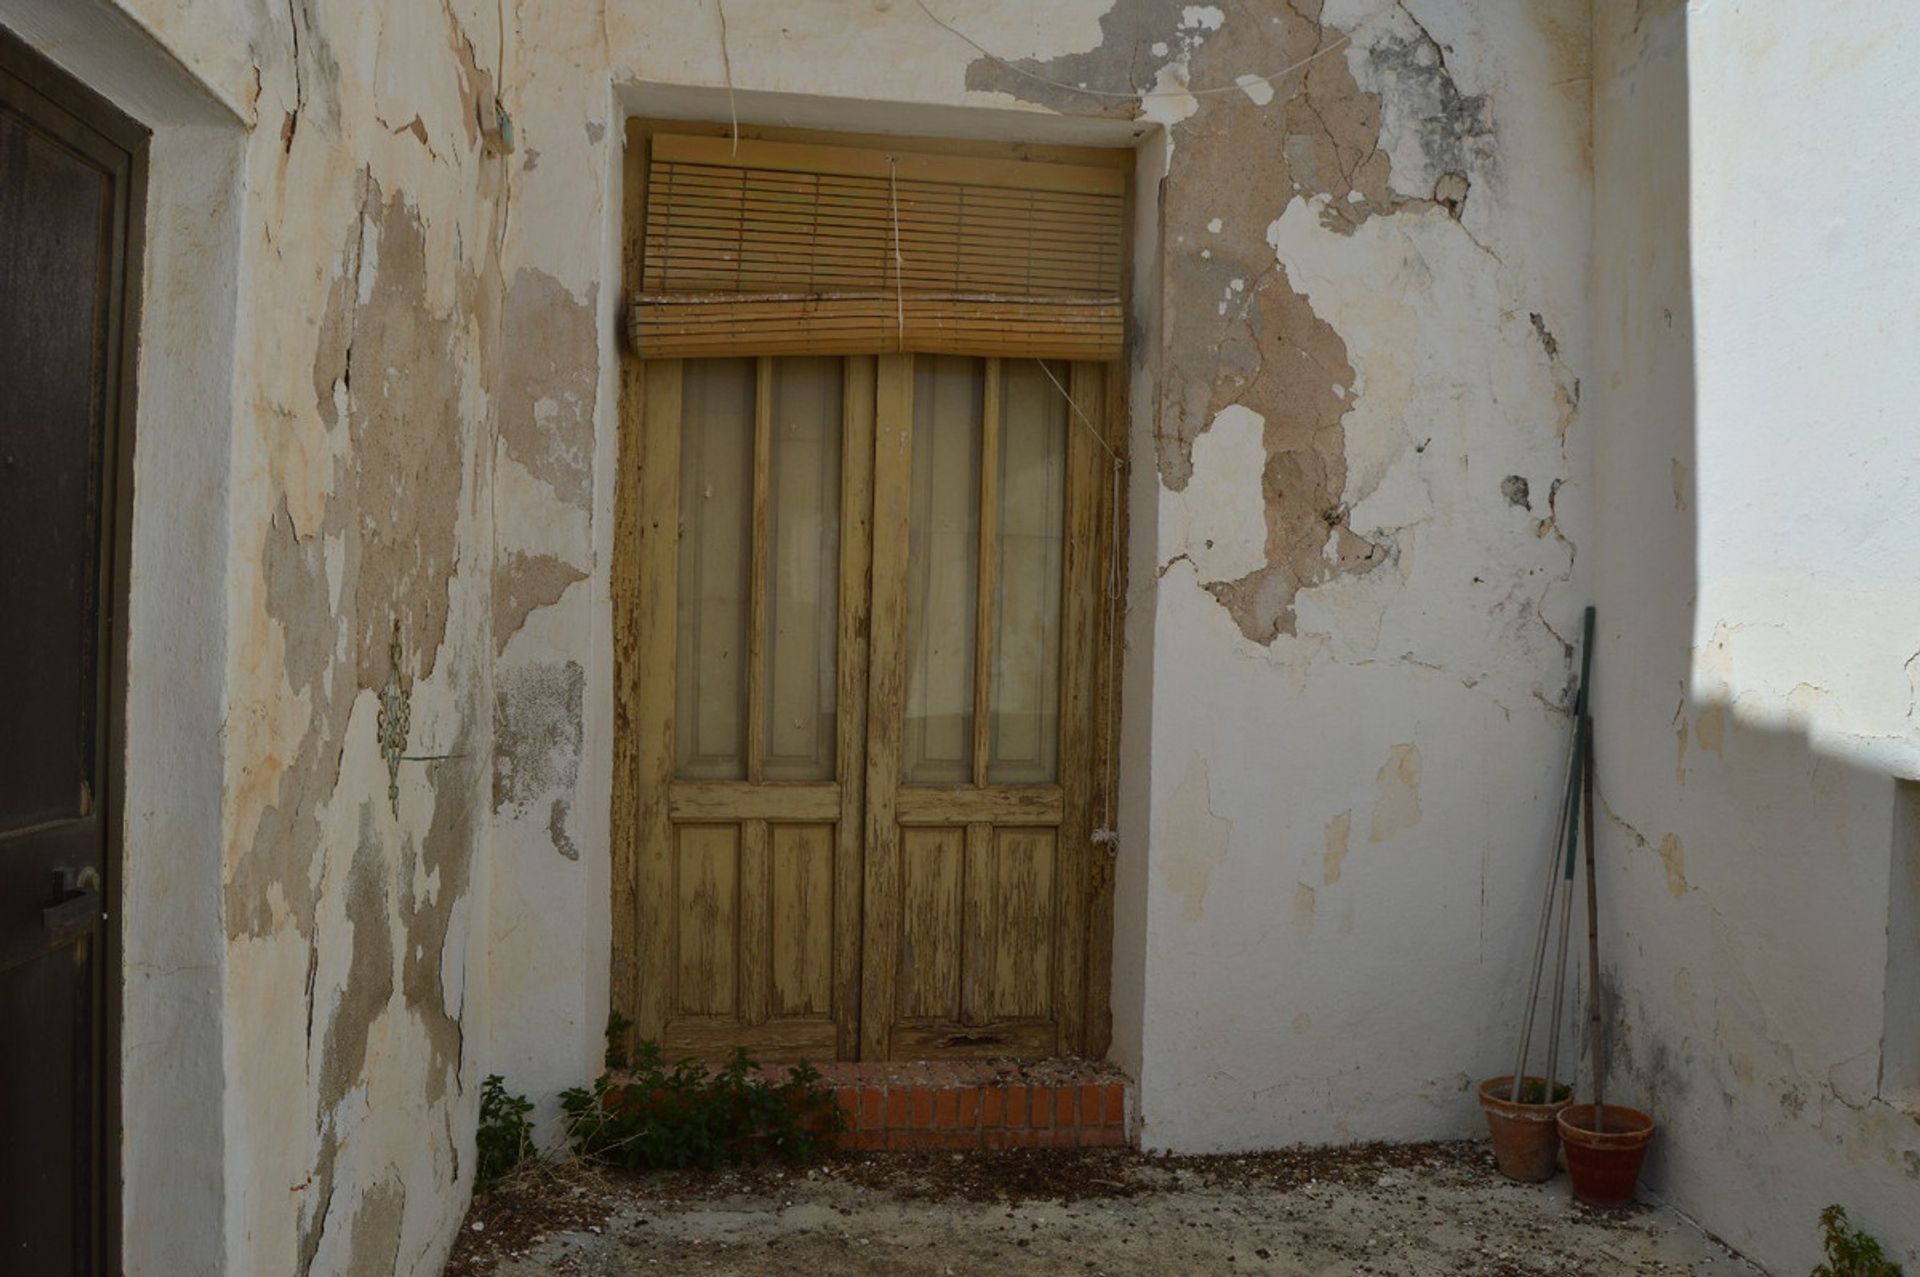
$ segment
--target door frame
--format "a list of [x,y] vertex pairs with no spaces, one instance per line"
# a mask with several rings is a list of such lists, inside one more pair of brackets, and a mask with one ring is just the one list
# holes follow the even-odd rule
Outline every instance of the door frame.
[[[616,434],[613,539],[609,584],[612,609],[614,714],[610,825],[612,931],[608,1003],[613,1014],[639,1007],[644,995],[641,874],[645,832],[639,798],[650,766],[671,768],[673,760],[643,757],[637,716],[660,696],[673,700],[672,672],[663,683],[652,681],[633,654],[641,652],[648,624],[674,624],[671,600],[641,599],[641,528],[651,514],[644,467],[648,378],[627,326],[620,323],[620,391]],[[1090,776],[1082,791],[1085,817],[1110,835],[1117,823],[1122,670],[1130,524],[1129,379],[1125,360],[1098,365],[1100,408],[1092,421],[1068,421],[1074,455],[1088,439],[1086,425],[1098,431],[1101,467],[1092,519],[1097,530],[1091,624],[1097,652],[1091,679]],[[1130,150],[957,138],[923,138],[709,121],[629,119],[625,123],[621,174],[620,276],[623,300],[642,291],[648,142],[655,131],[856,146],[912,145],[916,150],[975,156],[1050,155],[1073,162],[1110,164],[1132,174],[1136,157]],[[1062,1053],[1103,1059],[1111,1044],[1116,839],[1091,839],[1079,861],[1086,882],[1077,899],[1086,912],[1079,926],[1077,1024]],[[866,1017],[866,924],[872,807],[870,731],[861,731],[859,765],[840,779],[860,815],[854,857],[862,883],[851,911],[859,959],[852,981],[856,1043],[840,1042],[843,1059],[885,1058]],[[863,637],[857,699],[842,701],[842,712],[866,712],[882,674],[868,659],[870,633]],[[887,404],[878,404],[869,469],[878,469]],[[872,528],[881,522],[876,482],[864,507]],[[864,592],[871,601],[875,554],[868,556]],[[1125,216],[1132,225],[1137,196],[1129,189]],[[1131,262],[1123,268],[1123,295],[1131,295]]]
[[95,796],[103,834],[100,941],[94,964],[95,1023],[92,1038],[93,1167],[97,1175],[91,1187],[95,1271],[118,1272],[122,1262],[122,1069],[123,941],[121,900],[125,825],[127,662],[136,431],[136,395],[145,239],[150,130],[0,26],[0,67],[48,103],[125,154],[125,167],[117,174],[115,253],[110,284],[101,460],[99,633],[95,755],[99,789]]

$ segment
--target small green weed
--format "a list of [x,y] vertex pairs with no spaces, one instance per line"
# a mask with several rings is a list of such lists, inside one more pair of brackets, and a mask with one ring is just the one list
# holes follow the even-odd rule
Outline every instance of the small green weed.
[[475,1188],[483,1188],[517,1166],[533,1153],[532,1126],[528,1119],[534,1105],[523,1096],[508,1094],[501,1075],[489,1075],[483,1081],[476,1144]]
[[625,1047],[626,1024],[617,1018],[608,1025],[608,1070],[589,1087],[563,1091],[561,1101],[570,1146],[582,1157],[628,1168],[707,1168],[770,1157],[792,1161],[810,1161],[844,1125],[844,1115],[817,1070],[804,1063],[790,1067],[786,1081],[774,1084],[761,1077],[757,1063],[741,1050],[717,1073],[690,1059],[667,1067],[660,1044],[646,1040],[630,1056]]
[[1888,1259],[1878,1241],[1849,1222],[1844,1208],[1836,1204],[1826,1208],[1820,1215],[1826,1261],[1814,1269],[1810,1277],[1902,1277],[1902,1268]]

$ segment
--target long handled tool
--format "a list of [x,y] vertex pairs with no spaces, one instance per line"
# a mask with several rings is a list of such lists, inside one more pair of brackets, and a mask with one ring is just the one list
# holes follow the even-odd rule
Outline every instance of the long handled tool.
[[[1561,1040],[1561,1013],[1564,1002],[1567,963],[1571,930],[1571,912],[1577,863],[1582,804],[1577,797],[1570,807],[1566,837],[1560,927],[1560,944],[1556,967],[1549,1032],[1547,1064],[1548,1091],[1547,1100],[1551,1102],[1552,1086],[1556,1080]],[[1581,777],[1589,776],[1592,766],[1588,706],[1592,651],[1594,642],[1595,608],[1588,607],[1584,617],[1581,682],[1576,697],[1577,768]],[[1587,788],[1584,802],[1589,832],[1593,822],[1591,791]]]
[[1597,922],[1596,844],[1595,827],[1597,820],[1594,803],[1595,771],[1592,718],[1590,714],[1583,720],[1585,765],[1583,780],[1586,807],[1589,814],[1586,837],[1586,909],[1588,928],[1588,973],[1589,1033],[1591,1046],[1594,1130],[1605,1132],[1605,1049]]
[[[1577,857],[1583,779],[1590,769],[1587,705],[1596,614],[1590,606],[1584,613],[1581,674],[1576,693],[1573,742],[1560,817],[1550,855],[1549,872],[1509,1099],[1519,1103],[1553,919],[1556,891],[1563,884],[1565,889],[1559,900],[1560,938],[1550,1016],[1545,1101],[1551,1102],[1557,1075],[1574,875]],[[1591,801],[1588,797],[1589,833],[1591,837]]]

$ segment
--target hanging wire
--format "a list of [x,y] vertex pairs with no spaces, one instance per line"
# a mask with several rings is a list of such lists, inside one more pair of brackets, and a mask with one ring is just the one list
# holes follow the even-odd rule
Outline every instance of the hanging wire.
[[905,344],[904,317],[904,260],[901,249],[900,221],[898,203],[897,157],[890,153],[887,158],[889,169],[889,190],[891,210],[891,223],[895,276],[895,289],[897,328],[897,337],[903,349]]
[[731,155],[737,157],[740,138],[739,121],[735,101],[735,91],[731,65],[727,18],[725,12],[725,0],[715,0],[720,30],[720,39],[731,126]]
[[1348,45],[1363,31],[1398,6],[1398,0],[1383,6],[1342,36],[1301,59],[1267,75],[1244,77],[1233,84],[1175,91],[1120,91],[1095,89],[1038,75],[991,51],[970,35],[934,12],[923,0],[916,0],[916,4],[929,20],[966,43],[982,56],[1004,69],[1023,78],[1057,89],[1110,100],[1143,101],[1161,98],[1203,97],[1244,92],[1249,84],[1264,82],[1269,85]]

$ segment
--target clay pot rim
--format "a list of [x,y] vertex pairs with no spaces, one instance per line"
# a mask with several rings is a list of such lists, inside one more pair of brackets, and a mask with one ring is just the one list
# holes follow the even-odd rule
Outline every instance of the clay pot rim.
[[1649,1114],[1637,1109],[1609,1104],[1604,1107],[1608,1130],[1600,1131],[1582,1123],[1592,1123],[1594,1106],[1590,1103],[1565,1105],[1556,1115],[1556,1122],[1563,1140],[1586,1148],[1605,1149],[1623,1149],[1643,1146],[1651,1141],[1657,1128],[1656,1120]]
[[[1567,1083],[1556,1084],[1556,1089],[1565,1091],[1564,1098],[1538,1103],[1518,1102],[1508,1099],[1503,1092],[1510,1089],[1513,1075],[1502,1075],[1485,1079],[1478,1087],[1479,1101],[1483,1109],[1514,1120],[1547,1122],[1555,1120],[1559,1112],[1572,1102],[1572,1089]],[[1522,1079],[1523,1087],[1530,1084],[1538,1084],[1544,1093],[1547,1084],[1546,1078],[1534,1075],[1524,1075]]]

